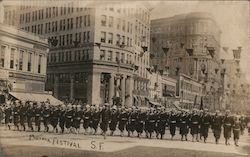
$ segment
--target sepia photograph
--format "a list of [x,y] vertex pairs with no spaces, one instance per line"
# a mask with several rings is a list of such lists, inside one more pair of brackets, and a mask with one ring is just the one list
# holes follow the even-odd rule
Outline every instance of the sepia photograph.
[[0,0],[0,157],[250,157],[250,0],[245,0],[138,0]]

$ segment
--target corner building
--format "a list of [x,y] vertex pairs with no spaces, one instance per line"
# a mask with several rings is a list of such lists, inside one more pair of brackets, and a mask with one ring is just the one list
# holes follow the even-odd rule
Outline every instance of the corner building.
[[109,3],[92,2],[87,4],[80,1],[71,1],[60,5],[52,2],[50,6],[45,6],[38,4],[33,4],[33,6],[21,6],[19,10],[20,22],[19,27],[27,31],[40,35],[44,35],[50,42],[50,50],[48,58],[48,69],[47,74],[46,89],[53,91],[55,97],[60,99],[81,100],[90,104],[94,104],[98,105],[107,102],[113,104],[113,98],[119,97],[122,101],[122,105],[131,105],[139,101],[134,97],[148,96],[147,88],[148,80],[149,55],[146,50],[144,54],[143,47],[149,50],[150,20],[150,15],[149,10],[146,6],[133,5],[119,2]]

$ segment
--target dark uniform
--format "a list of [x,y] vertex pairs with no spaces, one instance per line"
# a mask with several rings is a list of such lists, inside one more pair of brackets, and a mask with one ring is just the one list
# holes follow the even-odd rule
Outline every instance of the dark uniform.
[[9,130],[11,129],[9,123],[11,123],[12,109],[10,106],[4,110],[5,116],[5,124],[8,126]]
[[234,134],[233,138],[234,136],[235,145],[238,146],[240,146],[238,144],[239,136],[240,138],[241,126],[241,122],[239,117],[235,117],[233,121],[232,127],[233,129],[233,136]]
[[84,113],[84,118],[82,119],[84,119],[83,123],[83,127],[86,131],[88,129],[90,125],[91,111],[90,110],[86,110]]
[[200,124],[200,116],[196,114],[192,115],[190,120],[191,134],[193,136],[193,140],[191,141],[194,141],[194,137],[196,134],[196,141],[198,141],[199,126]]
[[227,141],[231,138],[232,130],[233,119],[232,116],[226,115],[225,116],[223,120],[223,128],[224,128],[223,132],[224,130],[223,134],[224,132],[225,144],[228,145],[229,145],[229,141]]
[[101,122],[100,127],[103,133],[104,137],[105,138],[106,138],[106,134],[108,127],[108,126],[110,119],[110,110],[106,108],[102,110],[101,113]]
[[112,110],[110,116],[110,121],[109,128],[111,132],[111,137],[113,135],[114,131],[115,131],[117,126],[119,113],[115,110]]
[[43,112],[43,124],[44,122],[45,131],[48,132],[49,130],[49,125],[48,127],[50,120],[51,110],[49,108],[45,108]]
[[41,126],[41,120],[42,112],[42,108],[38,107],[34,109],[35,121],[35,125],[38,129],[38,132],[40,132]]
[[25,106],[21,106],[20,109],[20,124],[23,128],[24,132],[26,129],[25,124],[27,112],[27,107]]
[[149,111],[148,118],[148,126],[149,138],[152,138],[152,133],[156,130],[156,126],[157,114],[156,116],[155,112],[151,111],[150,113]]
[[[158,116],[157,129],[158,134],[162,135],[161,136],[161,138],[162,140],[165,133],[166,125],[166,124],[168,120],[168,116],[167,112],[163,111],[161,112],[160,112]],[[157,136],[158,138],[158,135]]]
[[223,120],[222,117],[217,114],[214,116],[213,115],[212,122],[212,128],[216,143],[217,145],[218,143],[221,135],[222,121]]
[[130,117],[130,130],[132,133],[133,135],[133,133],[136,129],[137,122],[138,114],[136,111],[132,111],[134,112],[131,112]]
[[91,129],[92,127],[95,131],[94,134],[96,134],[98,126],[100,121],[100,116],[101,118],[100,114],[101,116],[100,111],[96,110],[97,111],[92,112],[92,116],[93,122],[92,120]]
[[181,139],[183,142],[184,135],[185,137],[186,142],[187,140],[187,135],[189,131],[189,118],[190,118],[188,114],[183,113],[183,114],[180,115],[179,118],[178,122],[180,130]]
[[71,108],[69,111],[68,109],[65,113],[65,127],[68,129],[72,127],[72,123],[74,114],[74,112]]
[[14,121],[14,126],[18,128],[16,129],[19,130],[20,115],[20,107],[19,106],[15,106],[13,109],[13,121],[14,119],[13,123]]
[[204,141],[205,143],[208,136],[208,133],[211,121],[211,119],[210,115],[206,114],[204,114],[201,118],[201,120],[200,127],[201,125],[200,130],[200,136],[203,137],[204,137]]
[[121,136],[123,136],[123,132],[125,129],[126,125],[128,121],[129,115],[127,111],[124,110],[120,112],[122,113],[119,114],[119,123],[118,128],[121,132]]
[[62,110],[58,110],[60,111],[59,114],[59,125],[61,129],[61,133],[64,133],[65,125],[66,117],[65,116],[65,112],[67,112],[63,109],[60,109]]
[[142,112],[138,113],[137,125],[136,130],[138,134],[138,137],[140,137],[143,132],[146,118],[147,118],[147,116],[146,112]]
[[27,110],[27,115],[26,113],[27,119],[27,121],[29,129],[31,129],[32,132],[34,130],[32,124],[33,120],[35,116],[35,110],[33,106],[29,106]]
[[56,108],[52,110],[51,113],[51,124],[54,129],[56,129],[56,134],[58,131],[57,127],[60,114],[60,110],[57,108]]
[[177,119],[178,121],[177,116],[177,115],[173,113],[170,115],[169,121],[170,133],[172,137],[171,138],[172,140],[175,135],[176,133]]
[[74,115],[73,120],[73,126],[75,129],[79,129],[80,127],[80,123],[83,117],[83,111],[81,110],[77,110]]

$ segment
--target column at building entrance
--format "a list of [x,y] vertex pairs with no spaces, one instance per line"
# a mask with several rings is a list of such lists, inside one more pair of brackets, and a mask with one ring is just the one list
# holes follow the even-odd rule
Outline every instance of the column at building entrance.
[[54,86],[53,93],[54,97],[58,98],[59,95],[58,94],[59,81],[59,77],[58,74],[54,74]]
[[109,104],[112,105],[113,105],[114,90],[114,76],[111,72],[109,82]]
[[87,95],[87,103],[90,104],[100,105],[101,102],[100,97],[100,93],[101,77],[101,73],[99,72],[92,72],[94,73],[89,73],[88,75],[88,79],[87,90],[88,88]]
[[73,100],[74,98],[74,82],[75,82],[74,78],[74,74],[72,73],[70,76],[70,100]]

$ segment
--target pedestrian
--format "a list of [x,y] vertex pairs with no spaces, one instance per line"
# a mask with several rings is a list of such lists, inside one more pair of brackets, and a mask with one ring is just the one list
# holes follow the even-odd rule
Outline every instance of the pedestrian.
[[58,133],[58,129],[57,126],[59,121],[60,111],[58,106],[52,106],[51,114],[50,118],[51,122],[50,122],[53,128],[53,132],[54,132]]
[[189,116],[187,112],[183,111],[182,111],[181,115],[179,117],[179,121],[178,121],[180,129],[179,132],[181,136],[181,141],[185,140],[184,139],[184,136],[186,141],[189,139],[187,139],[187,135],[189,131],[189,124],[188,126],[189,122]]
[[84,112],[83,121],[83,127],[85,131],[84,133],[85,135],[88,134],[89,129],[90,125],[90,120],[91,116],[90,105],[88,105],[87,103],[86,108]]
[[27,115],[26,113],[27,119],[28,127],[30,131],[34,131],[33,125],[32,124],[33,120],[35,117],[35,109],[33,105],[33,102],[29,102],[28,104]]
[[123,137],[125,128],[127,124],[129,117],[128,110],[126,108],[122,107],[121,109],[121,113],[119,115],[119,121],[118,128],[120,131],[120,136]]
[[134,106],[132,106],[132,111],[130,115],[130,130],[129,130],[131,134],[129,134],[133,136],[134,132],[136,129],[137,122],[138,114],[136,110],[136,107]]
[[203,141],[204,139],[204,143],[206,143],[208,135],[209,127],[210,127],[211,119],[210,115],[208,113],[208,109],[205,108],[203,111],[203,113],[201,117],[200,130],[200,136],[204,138]]
[[84,114],[83,110],[82,110],[80,105],[78,105],[77,104],[76,109],[73,119],[73,126],[75,130],[75,133],[79,134],[80,132],[80,125],[81,121],[83,118],[83,114]]
[[100,112],[101,110],[101,108],[99,108],[96,106],[95,106],[93,111],[92,114],[93,114],[92,117],[93,121],[91,127],[94,131],[94,135],[96,135],[97,131],[101,116]]
[[42,113],[43,115],[43,119],[44,129],[45,127],[44,132],[48,132],[49,130],[49,125],[51,113],[51,106],[47,101],[45,104],[45,108]]
[[171,138],[172,141],[174,137],[176,135],[176,131],[177,121],[178,120],[177,117],[177,111],[176,110],[172,110],[170,114],[169,121],[169,126]]
[[199,141],[198,137],[199,129],[200,121],[200,117],[198,113],[198,111],[199,110],[195,109],[193,111],[193,115],[192,113],[190,121],[191,133],[192,137],[192,141],[193,143],[195,138],[198,143]]
[[66,119],[65,115],[66,111],[66,106],[63,104],[62,104],[59,111],[59,124],[61,131],[62,135],[64,133],[65,127],[65,123]]
[[221,115],[219,110],[216,110],[215,114],[212,118],[211,127],[212,128],[215,139],[215,143],[218,144],[219,142],[219,141],[221,134],[222,123],[223,119]]
[[20,124],[23,128],[23,131],[27,130],[26,129],[25,123],[27,116],[26,118],[27,112],[27,105],[25,101],[23,101],[21,102],[20,111]]
[[100,127],[102,131],[102,133],[104,137],[105,140],[106,138],[106,134],[108,127],[108,126],[110,119],[110,113],[109,104],[105,103],[105,104],[101,112],[101,122]]
[[70,102],[67,106],[67,109],[65,113],[65,127],[67,130],[66,129],[67,133],[73,132],[72,131],[72,124],[74,113],[73,109],[72,111],[72,106]]
[[235,115],[233,121],[232,127],[233,131],[233,135],[235,146],[239,146],[238,143],[240,135],[241,129],[241,123],[240,116],[239,115]]
[[11,103],[10,101],[7,101],[6,104],[4,111],[5,115],[5,125],[7,129],[7,126],[9,130],[11,130],[11,126],[10,126],[12,114],[12,110]]
[[136,130],[138,134],[137,136],[140,138],[141,138],[144,128],[145,124],[145,121],[147,117],[146,110],[144,109],[140,109],[138,113],[137,125]]
[[13,112],[13,121],[15,128],[15,130],[19,131],[19,127],[20,117],[20,104],[18,100],[16,100],[14,105]]
[[165,111],[165,107],[161,107],[161,110],[158,117],[157,128],[157,133],[158,131],[157,138],[158,138],[159,133],[160,135],[160,139],[163,139],[164,135],[165,135],[166,125],[167,122],[169,117],[168,116],[167,112]]
[[[37,129],[38,132],[40,132],[41,128],[42,112],[42,107],[40,102],[38,102],[36,103],[34,109],[35,107],[34,111],[35,119],[35,125]],[[33,126],[32,129],[33,131]]]
[[229,140],[231,138],[232,130],[233,118],[230,114],[230,110],[226,110],[226,113],[223,119],[223,129],[224,127],[223,131],[225,140],[225,144],[228,145],[230,145]]
[[111,110],[110,119],[109,130],[110,128],[110,136],[113,136],[117,126],[119,113],[118,113],[116,105],[114,105]]
[[148,123],[149,121],[148,126],[148,130],[150,140],[152,137],[153,132],[155,131],[156,126],[157,114],[156,116],[155,111],[153,107],[151,107],[150,110],[148,117]]

